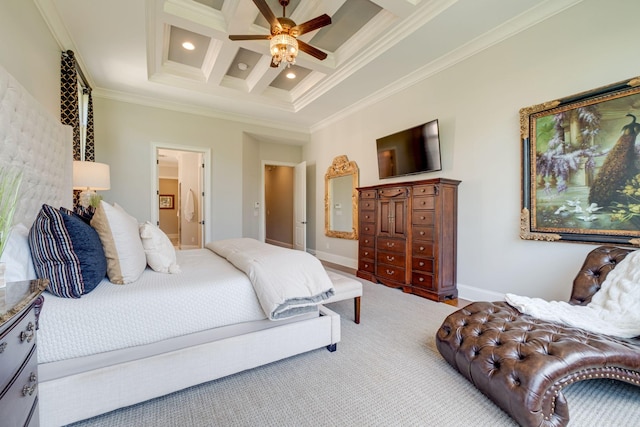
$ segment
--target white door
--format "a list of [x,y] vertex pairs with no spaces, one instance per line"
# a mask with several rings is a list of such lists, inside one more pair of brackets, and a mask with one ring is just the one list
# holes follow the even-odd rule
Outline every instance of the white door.
[[306,251],[306,226],[307,222],[306,213],[306,162],[298,163],[294,168],[294,189],[293,193],[294,201],[294,230],[293,234],[294,240],[294,249],[299,250]]

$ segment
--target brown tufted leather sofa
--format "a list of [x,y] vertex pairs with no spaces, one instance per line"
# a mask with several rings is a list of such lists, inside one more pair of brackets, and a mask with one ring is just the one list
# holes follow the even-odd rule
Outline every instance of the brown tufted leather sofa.
[[[561,389],[578,381],[599,378],[609,378],[640,385],[640,337],[632,339],[620,339],[537,319],[520,313],[505,302],[475,302],[449,315],[438,330],[436,338],[437,347],[444,358],[481,391],[523,426],[565,426],[569,421],[569,410]],[[585,306],[599,289],[606,276],[632,249],[601,246],[590,252],[574,281],[570,303]]]

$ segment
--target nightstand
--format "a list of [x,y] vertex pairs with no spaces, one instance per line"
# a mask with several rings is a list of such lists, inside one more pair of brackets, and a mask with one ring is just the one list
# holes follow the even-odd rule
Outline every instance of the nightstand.
[[38,378],[37,373],[36,332],[38,325],[38,316],[44,300],[42,293],[48,284],[47,280],[38,279],[29,281],[7,283],[0,291],[0,418],[2,425],[7,427],[20,426],[39,426],[37,387]]

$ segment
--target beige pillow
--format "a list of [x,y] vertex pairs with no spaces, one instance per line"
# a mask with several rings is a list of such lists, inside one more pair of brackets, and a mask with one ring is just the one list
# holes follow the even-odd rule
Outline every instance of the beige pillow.
[[101,201],[90,223],[98,233],[107,259],[107,275],[112,283],[125,284],[137,280],[146,267],[146,258],[139,234],[137,220],[118,206],[112,206],[106,202]]
[[170,240],[166,234],[151,222],[147,221],[139,226],[140,236],[146,257],[147,264],[155,271],[165,273],[179,273],[180,269],[176,262],[176,255],[175,250]]

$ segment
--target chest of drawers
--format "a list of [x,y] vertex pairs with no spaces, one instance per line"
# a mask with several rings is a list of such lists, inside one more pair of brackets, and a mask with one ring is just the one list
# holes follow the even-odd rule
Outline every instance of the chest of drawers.
[[428,298],[439,301],[457,298],[456,278],[457,234],[457,188],[459,181],[441,178],[359,188],[359,225],[361,232],[359,248],[358,276]]
[[25,426],[34,427],[39,425],[38,411],[37,384],[38,379],[36,345],[36,333],[39,311],[43,302],[42,292],[46,286],[46,281],[36,280],[30,281],[8,283],[5,288],[0,289],[0,422],[2,426],[11,427]]

